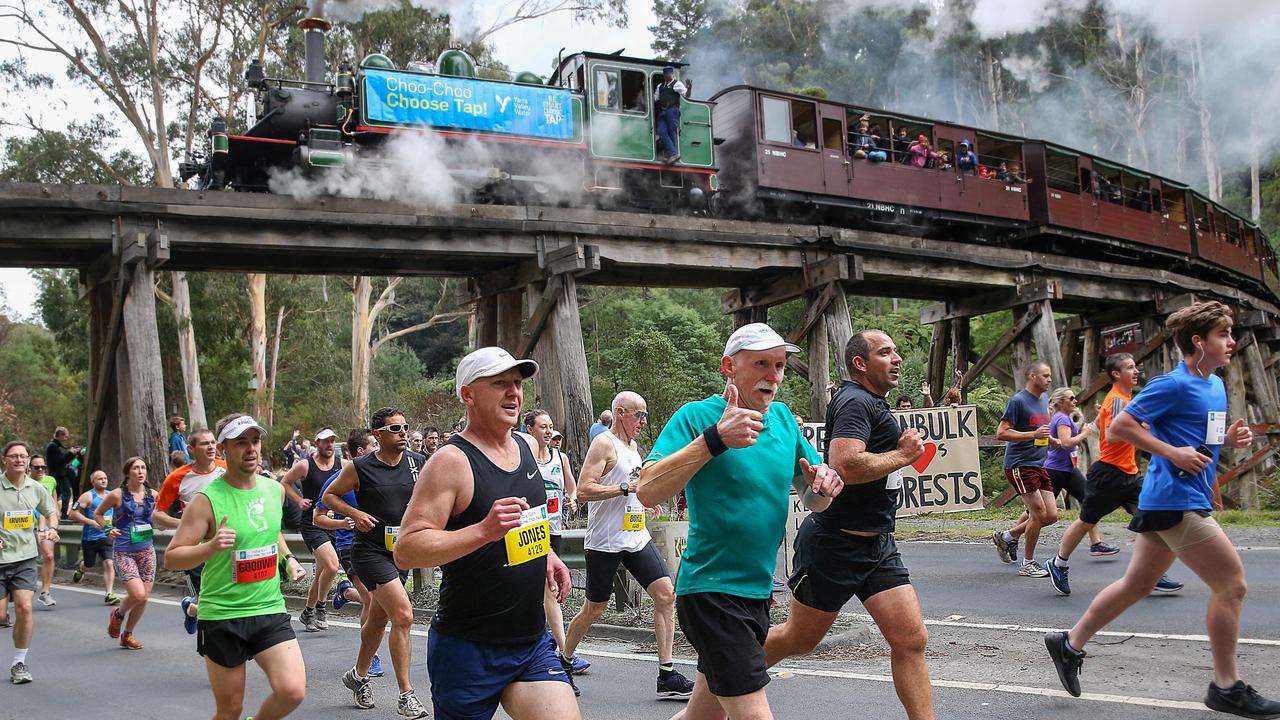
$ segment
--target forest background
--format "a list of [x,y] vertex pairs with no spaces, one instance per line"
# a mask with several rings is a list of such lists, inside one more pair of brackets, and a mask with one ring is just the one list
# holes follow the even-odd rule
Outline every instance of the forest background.
[[[843,0],[654,0],[653,55],[689,62],[696,97],[740,81],[1051,140],[1184,181],[1262,226],[1274,243],[1280,234],[1280,79],[1274,46],[1280,38],[1280,5],[1224,0],[1211,4],[1175,1],[1154,8],[1132,0]],[[249,96],[240,78],[249,57],[265,58],[269,76],[300,76],[302,44],[296,21],[314,9],[290,0],[144,0],[113,3],[0,1],[0,76],[9,88],[0,98],[0,180],[175,186],[175,164],[199,146],[211,117],[228,117],[233,130],[243,129]],[[465,282],[457,279],[165,272],[156,287],[168,411],[206,424],[228,412],[248,409],[268,423],[277,449],[296,428],[310,434],[323,425],[354,426],[370,406],[399,405],[416,425],[449,426],[461,413],[452,395],[453,370],[472,340]],[[717,361],[732,322],[720,312],[720,291],[583,286],[578,293],[595,410],[600,411],[621,388],[641,392],[652,411],[647,443],[679,404],[723,389]],[[86,435],[87,313],[72,270],[33,270],[39,288],[35,317],[19,317],[0,300],[0,437],[46,441],[55,425],[67,425],[78,442]],[[462,46],[479,59],[486,77],[505,78],[513,71],[495,60],[492,35],[500,28],[555,13],[573,13],[583,25],[627,23],[626,0],[527,0],[510,13],[476,18],[467,3],[419,0],[333,0],[328,13],[338,21],[327,46],[330,62],[382,51],[398,63],[435,57],[449,46]],[[918,402],[929,338],[915,302],[850,296],[854,328],[879,327],[893,335],[905,359],[900,391]],[[69,83],[96,93],[102,112],[53,129],[23,105],[24,93],[52,88]],[[986,376],[968,389],[986,432],[992,432],[1008,392]],[[1011,325],[1006,312],[976,318],[973,347],[986,348]],[[787,377],[780,398],[807,417],[809,391],[801,378]],[[64,76],[35,73],[27,59],[40,52],[65,59]],[[799,302],[772,308],[769,321],[784,331],[801,321]]]

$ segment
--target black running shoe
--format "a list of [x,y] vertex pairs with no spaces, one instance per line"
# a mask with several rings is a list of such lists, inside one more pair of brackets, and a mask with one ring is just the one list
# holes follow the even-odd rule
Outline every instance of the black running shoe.
[[1264,720],[1274,720],[1280,717],[1280,702],[1269,700],[1261,696],[1255,689],[1241,681],[1237,681],[1235,685],[1227,689],[1218,688],[1215,684],[1210,683],[1204,702],[1210,709],[1243,717]]
[[1086,653],[1082,651],[1075,651],[1067,647],[1067,633],[1063,632],[1047,633],[1044,637],[1044,641],[1049,654],[1053,661],[1059,678],[1063,686],[1072,696],[1079,697],[1081,693],[1079,681],[1079,676]]
[[657,695],[660,699],[688,699],[693,695],[694,683],[674,669],[669,672],[659,674],[656,687]]
[[557,651],[556,656],[560,664],[569,683],[573,690],[575,697],[579,697],[581,692],[573,678],[572,667],[572,660],[566,658]]

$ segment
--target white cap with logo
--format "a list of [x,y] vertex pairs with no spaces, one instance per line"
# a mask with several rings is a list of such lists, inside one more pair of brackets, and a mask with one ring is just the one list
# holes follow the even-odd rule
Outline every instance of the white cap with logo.
[[789,353],[800,353],[800,348],[793,344],[789,343],[767,324],[758,322],[748,324],[739,328],[730,336],[723,353],[723,357],[731,357],[740,350],[760,351],[783,347]]
[[537,362],[529,359],[517,359],[504,349],[496,346],[480,348],[465,356],[460,362],[456,372],[455,392],[461,399],[461,388],[480,378],[496,376],[513,368],[519,368],[523,378],[532,377],[538,370]]
[[230,439],[238,438],[250,429],[256,429],[265,434],[267,431],[251,416],[245,415],[236,418],[227,423],[218,434],[216,439],[218,443],[222,443]]
[[317,441],[323,440],[329,438],[336,438],[337,436],[333,429],[326,427],[318,431],[314,439]]

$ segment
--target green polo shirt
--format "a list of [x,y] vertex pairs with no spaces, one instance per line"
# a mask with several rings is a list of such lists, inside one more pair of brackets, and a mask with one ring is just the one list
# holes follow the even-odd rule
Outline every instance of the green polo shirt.
[[21,488],[16,487],[5,475],[0,474],[0,541],[4,541],[0,553],[0,566],[35,558],[38,553],[35,531],[37,524],[35,517],[36,512],[52,518],[55,510],[52,498],[44,487],[27,477]]
[[[755,445],[746,448],[730,449],[707,462],[690,480],[685,489],[690,527],[687,547],[682,558],[676,589],[678,595],[706,592],[718,592],[746,598],[769,599],[778,549],[784,535],[793,479],[801,474],[799,459],[804,458],[814,465],[822,462],[813,446],[803,438],[788,406],[774,401],[764,415],[762,431]],[[646,461],[658,460],[681,450],[719,420],[726,405],[722,395],[684,404],[664,427]]]

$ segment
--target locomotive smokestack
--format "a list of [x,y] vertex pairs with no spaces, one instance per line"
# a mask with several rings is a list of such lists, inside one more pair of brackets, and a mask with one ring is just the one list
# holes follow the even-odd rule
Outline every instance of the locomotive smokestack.
[[304,32],[305,81],[313,83],[324,83],[326,74],[326,62],[324,54],[325,36],[332,26],[330,22],[321,17],[309,17],[299,21],[298,25]]

